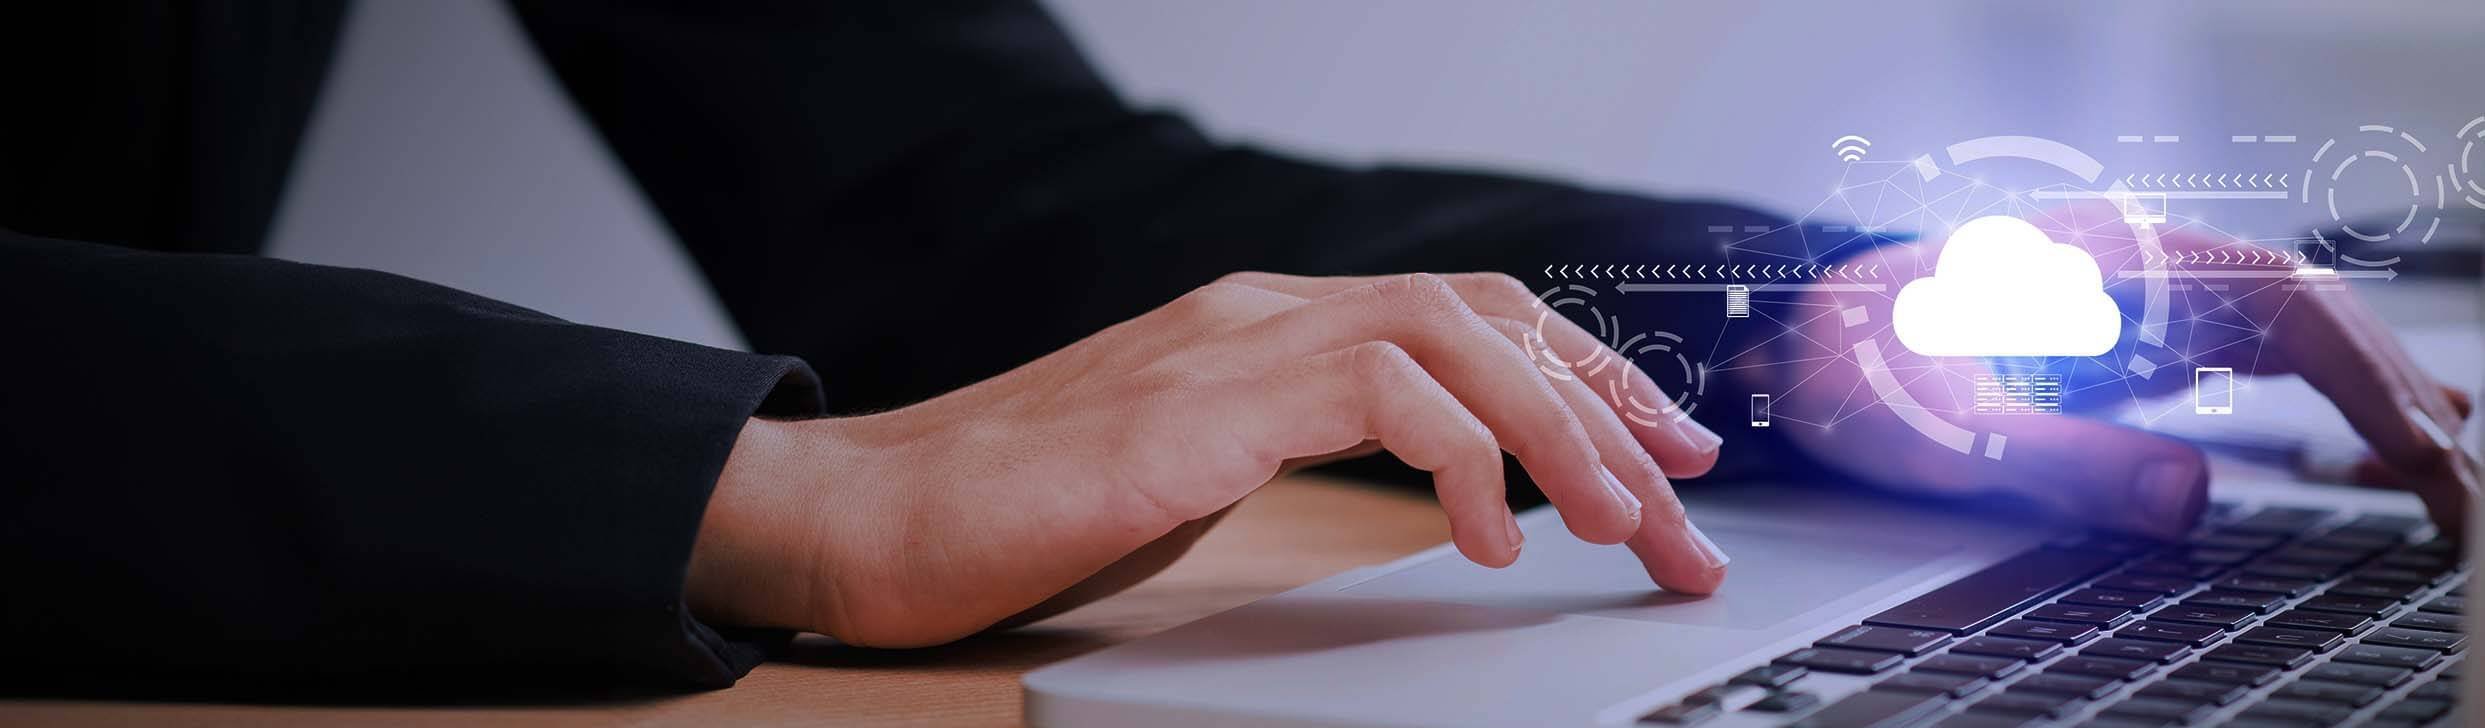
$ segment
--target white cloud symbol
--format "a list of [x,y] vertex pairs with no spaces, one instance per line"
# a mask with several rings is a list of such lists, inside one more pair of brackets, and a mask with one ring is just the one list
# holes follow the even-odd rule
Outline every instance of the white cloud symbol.
[[2110,350],[2119,338],[2121,319],[2114,302],[2104,293],[2097,263],[2077,247],[2053,242],[2044,232],[2026,221],[2006,216],[1986,216],[1969,221],[1955,230],[1939,257],[1934,274],[1909,282],[1897,296],[1892,314],[1896,337],[1910,350],[1926,356],[2098,356]]

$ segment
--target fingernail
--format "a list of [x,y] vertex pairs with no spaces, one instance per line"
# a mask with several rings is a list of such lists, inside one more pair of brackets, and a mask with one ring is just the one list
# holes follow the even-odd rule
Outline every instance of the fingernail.
[[1600,464],[1597,469],[1604,483],[1619,506],[1633,522],[1639,520],[1642,504],[1622,483],[1610,469]]
[[2133,486],[2137,489],[2132,498],[2151,528],[2177,530],[2189,527],[2189,513],[2199,482],[2198,466],[2178,461],[2158,461],[2146,465]]
[[1722,445],[1724,441],[1720,435],[1693,420],[1685,418],[1682,422],[1684,426],[1684,431],[1689,438],[1695,450],[1704,455],[1717,451]]
[[1505,509],[1505,525],[1507,542],[1510,552],[1514,554],[1519,552],[1524,541],[1524,535],[1515,518],[1514,514]]
[[1712,570],[1721,568],[1730,563],[1731,559],[1703,532],[1694,524],[1687,521],[1684,524],[1684,531],[1695,550],[1699,552],[1706,567]]

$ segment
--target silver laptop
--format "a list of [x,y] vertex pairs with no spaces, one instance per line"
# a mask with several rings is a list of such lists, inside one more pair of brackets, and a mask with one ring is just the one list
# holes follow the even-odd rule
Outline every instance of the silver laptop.
[[2278,725],[2450,725],[2465,644],[2459,624],[2466,573],[2448,544],[2435,541],[2415,499],[2400,494],[2289,483],[2219,482],[2217,507],[2187,545],[2166,546],[2041,524],[2032,516],[1957,512],[1810,487],[1692,488],[1687,500],[1705,530],[1736,558],[1720,593],[1698,599],[1655,591],[1625,549],[1587,545],[1569,536],[1549,508],[1522,516],[1530,547],[1516,565],[1500,572],[1473,566],[1445,545],[1384,566],[1349,572],[1152,636],[1043,668],[1024,678],[1030,723],[1089,726],[1358,725],[1590,725],[1819,726],[2212,725],[2249,720]]

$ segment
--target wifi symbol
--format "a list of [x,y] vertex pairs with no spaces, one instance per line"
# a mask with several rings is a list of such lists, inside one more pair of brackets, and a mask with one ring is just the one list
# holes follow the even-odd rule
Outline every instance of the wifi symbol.
[[1854,162],[1859,161],[1866,157],[1872,142],[1864,137],[1853,135],[1847,135],[1839,138],[1832,143],[1832,148],[1840,160],[1847,162]]

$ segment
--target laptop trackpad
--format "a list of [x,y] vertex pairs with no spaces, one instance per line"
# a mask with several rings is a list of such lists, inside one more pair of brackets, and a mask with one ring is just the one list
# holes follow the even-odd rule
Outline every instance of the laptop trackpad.
[[1703,526],[1703,530],[1732,558],[1726,583],[1715,595],[1700,597],[1663,592],[1651,583],[1633,554],[1622,546],[1600,546],[1584,543],[1557,527],[1533,530],[1520,560],[1505,570],[1478,567],[1455,553],[1345,588],[1357,594],[1591,615],[1666,623],[1763,631],[1832,601],[1907,586],[1905,582],[1873,588],[1958,550],[1958,544],[1902,540],[1839,529],[1808,532],[1763,527]]

